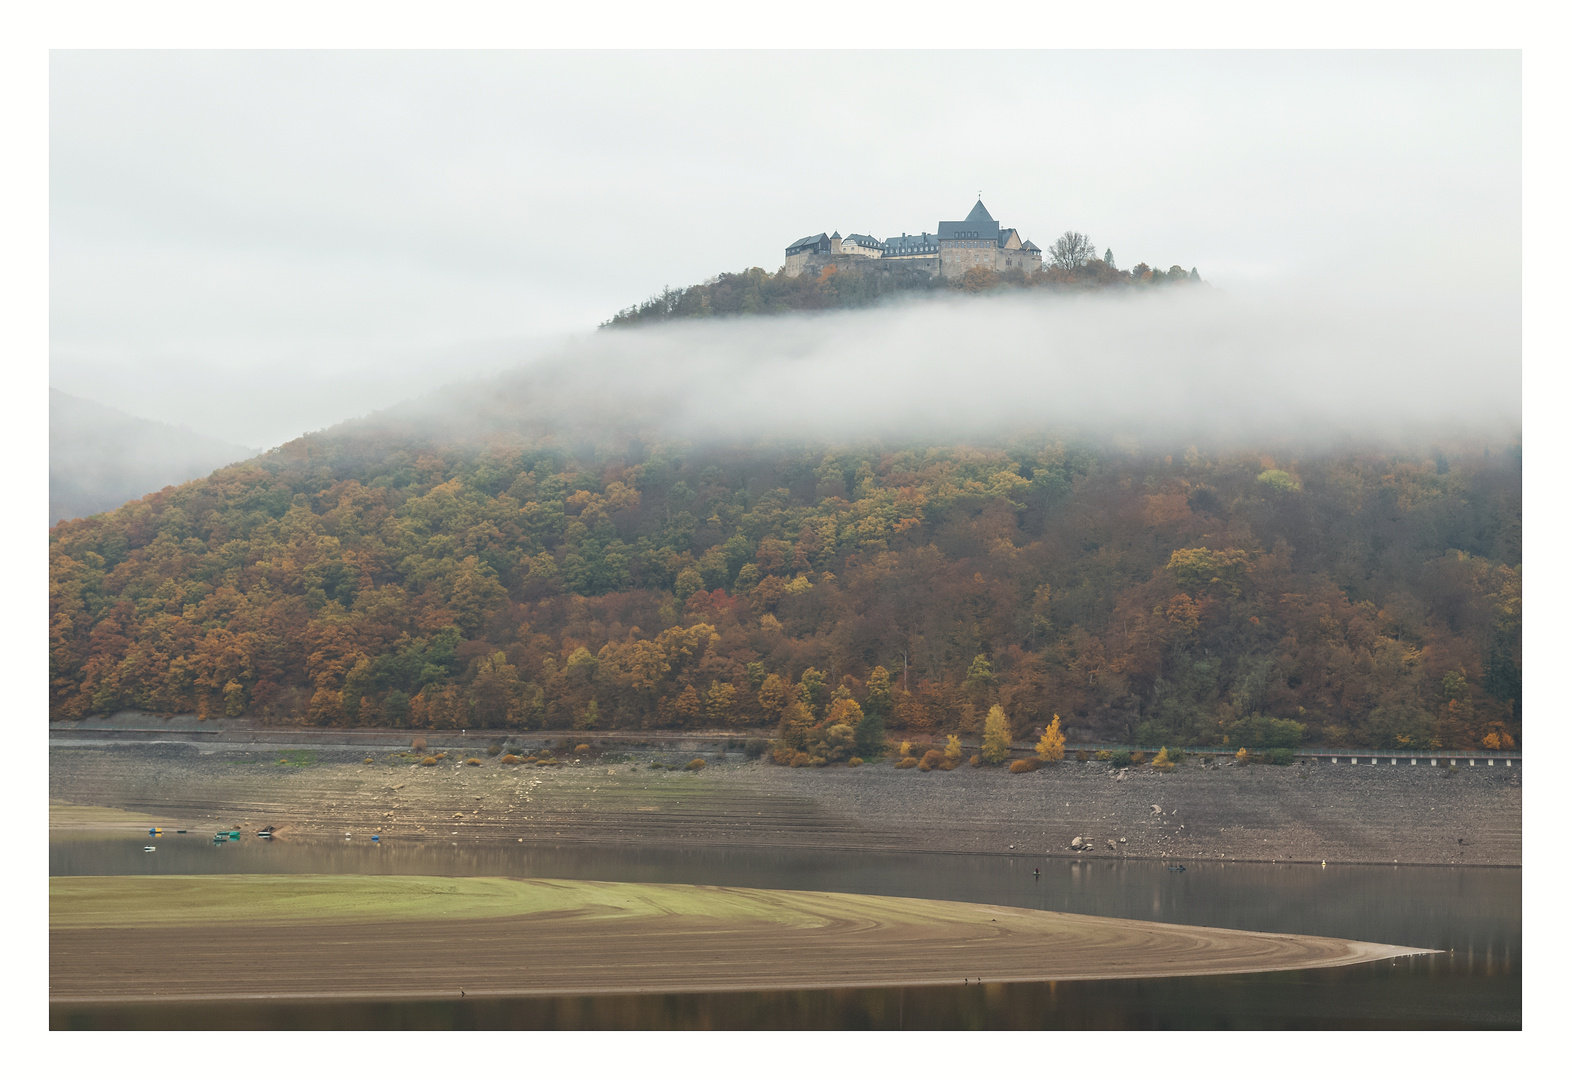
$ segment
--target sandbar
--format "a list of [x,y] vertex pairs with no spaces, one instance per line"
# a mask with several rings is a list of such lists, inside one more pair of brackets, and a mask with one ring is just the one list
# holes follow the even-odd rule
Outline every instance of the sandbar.
[[50,1001],[57,1002],[295,998],[404,998],[809,989],[1214,975],[1334,967],[1423,953],[1431,950],[1303,935],[1261,933],[912,898],[725,887],[529,879],[327,875],[171,875],[50,878]]

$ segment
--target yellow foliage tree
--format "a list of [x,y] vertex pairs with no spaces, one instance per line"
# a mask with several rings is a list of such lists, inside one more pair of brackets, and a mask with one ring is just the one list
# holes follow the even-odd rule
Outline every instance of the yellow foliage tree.
[[943,755],[945,768],[951,769],[959,765],[963,757],[963,750],[960,739],[955,735],[950,735]]
[[984,737],[981,758],[990,764],[998,764],[1006,760],[1010,754],[1011,734],[1010,726],[1004,711],[1000,705],[995,704],[990,708],[984,723]]
[[1054,714],[1052,721],[1039,740],[1035,748],[1036,756],[1044,762],[1052,763],[1063,760],[1065,749],[1065,738],[1061,731],[1059,715]]

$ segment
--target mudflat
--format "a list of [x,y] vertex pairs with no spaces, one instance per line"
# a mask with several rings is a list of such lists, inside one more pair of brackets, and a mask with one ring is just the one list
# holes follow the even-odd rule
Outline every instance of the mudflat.
[[205,875],[195,876],[51,878],[50,997],[52,1002],[249,998],[404,997],[763,990],[1098,979],[1242,973],[1341,966],[1427,951],[1303,935],[1268,934],[919,899],[701,886],[491,878]]

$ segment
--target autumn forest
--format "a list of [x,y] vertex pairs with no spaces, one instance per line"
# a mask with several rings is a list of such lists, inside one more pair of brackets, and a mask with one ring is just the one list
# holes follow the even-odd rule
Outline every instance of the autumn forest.
[[1070,741],[1179,746],[1499,747],[1521,741],[1521,465],[1519,445],[1313,449],[1267,454],[1191,446],[1164,450],[1039,434],[966,445],[671,442],[655,437],[413,436],[384,424],[336,428],[50,533],[50,703],[56,721],[128,709],[338,726],[579,730],[706,729],[777,735],[825,760],[883,752],[883,739],[976,737],[996,704],[1018,740],[1060,718]]

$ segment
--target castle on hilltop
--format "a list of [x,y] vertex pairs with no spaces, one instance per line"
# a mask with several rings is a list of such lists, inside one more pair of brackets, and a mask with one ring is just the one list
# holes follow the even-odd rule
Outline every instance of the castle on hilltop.
[[976,267],[1002,272],[1018,268],[1030,273],[1042,267],[1042,250],[1029,240],[1022,240],[1017,229],[1000,227],[980,199],[962,221],[940,221],[935,233],[905,234],[881,241],[869,235],[853,233],[843,238],[839,232],[804,237],[786,248],[784,274],[794,277],[806,272],[817,273],[828,267],[880,271],[901,268],[922,269],[935,276],[957,277]]

